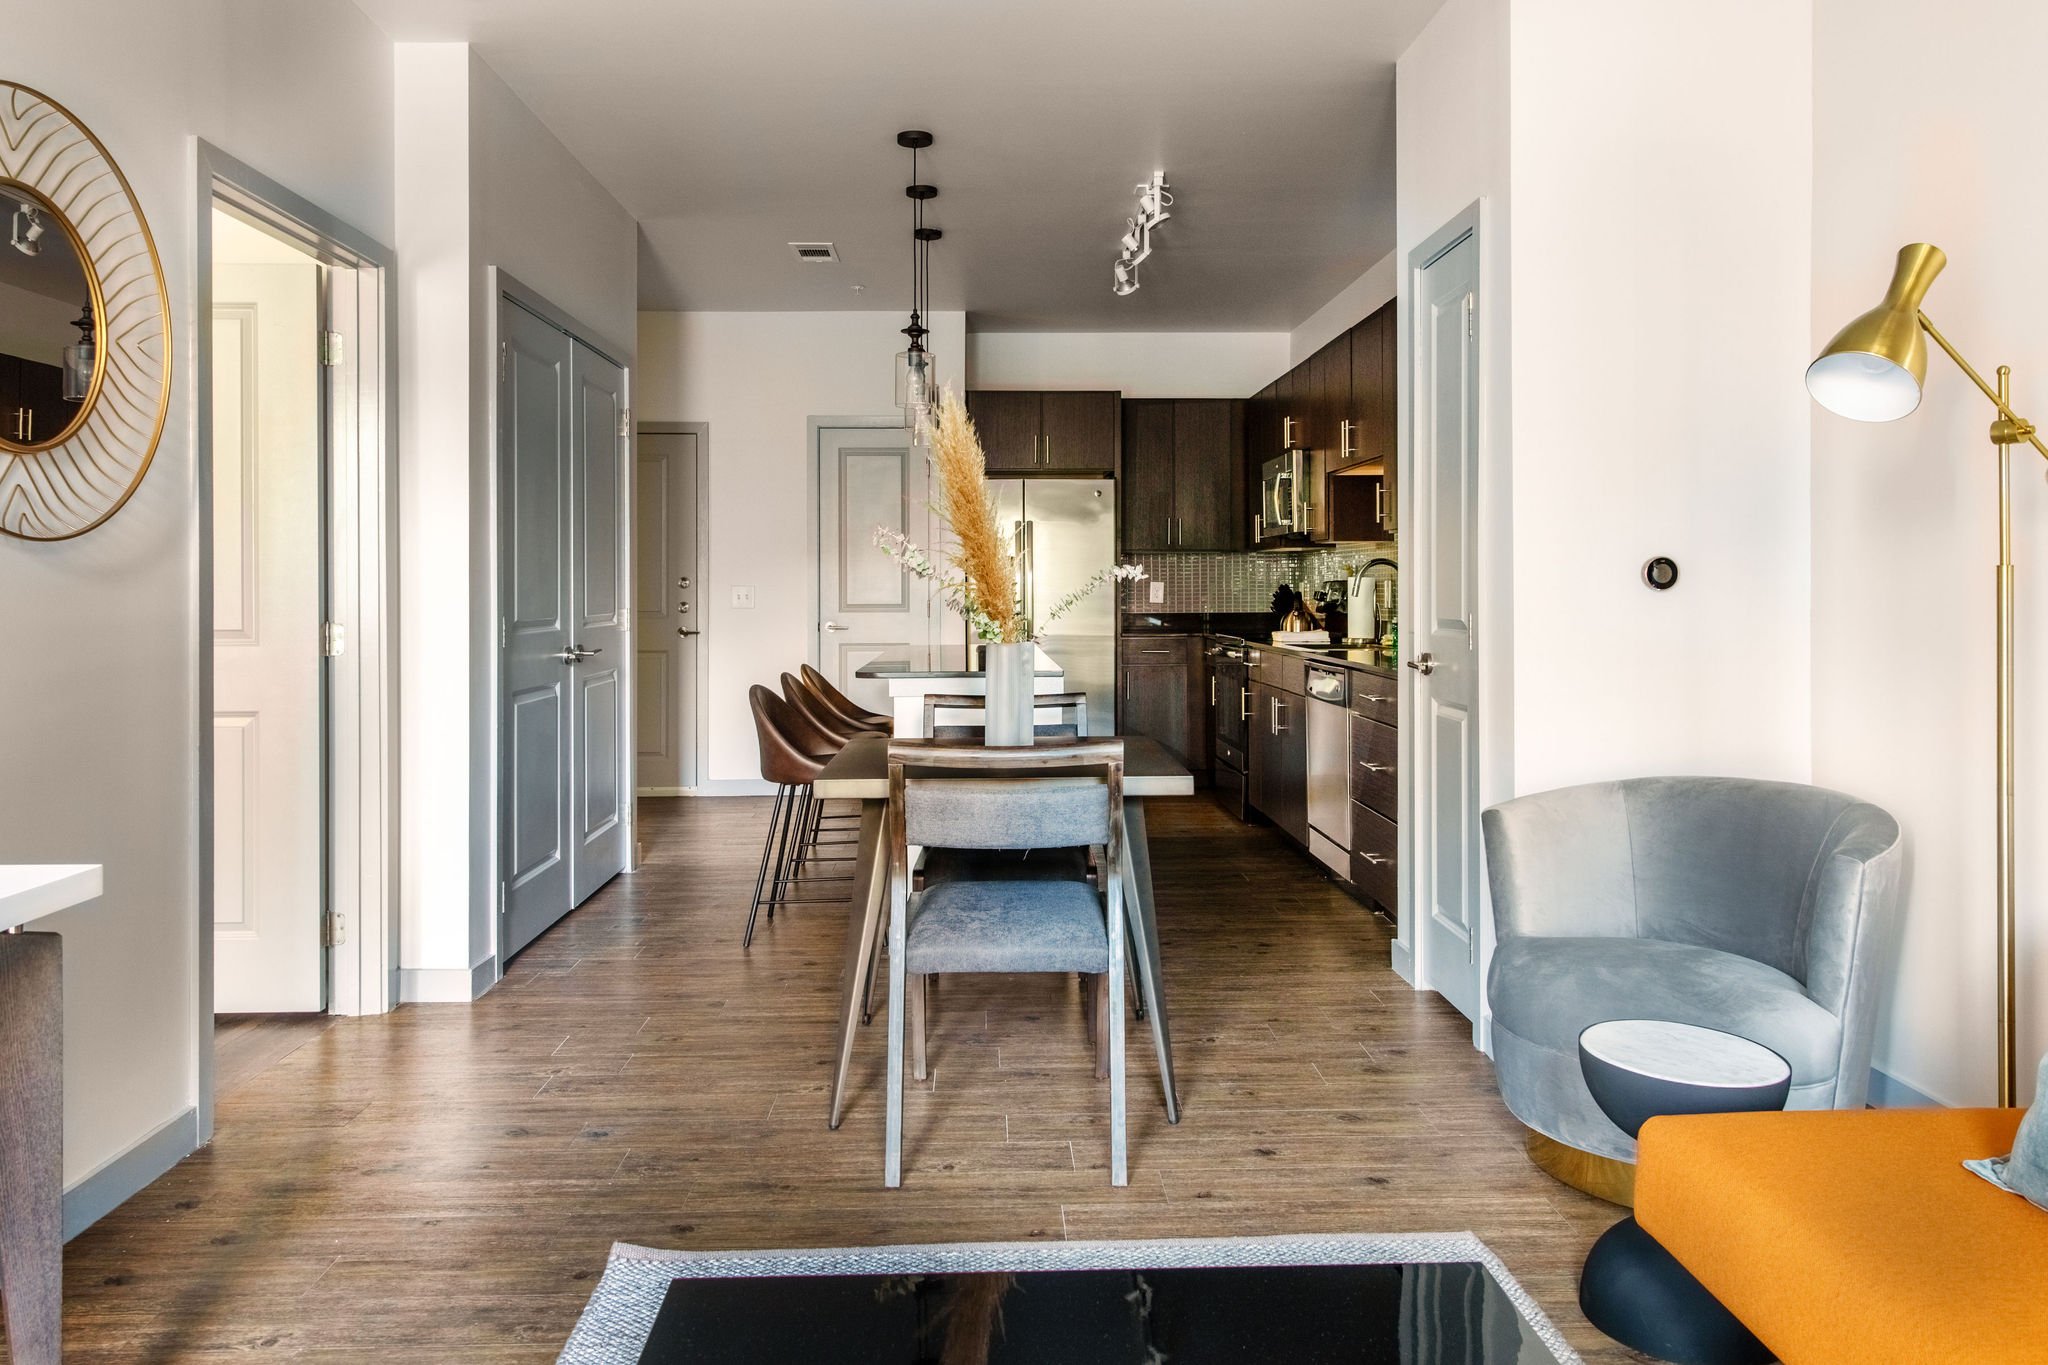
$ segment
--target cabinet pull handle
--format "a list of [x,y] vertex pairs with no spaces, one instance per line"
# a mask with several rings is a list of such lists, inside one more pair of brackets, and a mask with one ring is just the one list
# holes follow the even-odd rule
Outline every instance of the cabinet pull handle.
[[1217,679],[1212,675],[1210,679],[1210,703],[1213,710],[1218,704]]
[[1370,865],[1377,867],[1391,864],[1394,860],[1389,857],[1372,853],[1361,853],[1360,856]]
[[1240,705],[1239,720],[1249,721],[1251,713],[1251,701],[1249,688],[1240,688]]
[[1276,696],[1272,699],[1273,715],[1273,734],[1277,736],[1283,733],[1285,728],[1280,723],[1280,719],[1283,709],[1283,704]]
[[1357,450],[1352,440],[1356,428],[1352,420],[1346,419],[1340,422],[1340,461],[1349,461],[1356,456]]
[[1375,519],[1384,525],[1386,516],[1385,505],[1385,486],[1383,481],[1376,489],[1375,493],[1376,499],[1376,506]]
[[1361,760],[1359,766],[1372,773],[1386,773],[1396,771],[1395,767],[1391,765],[1383,765]]

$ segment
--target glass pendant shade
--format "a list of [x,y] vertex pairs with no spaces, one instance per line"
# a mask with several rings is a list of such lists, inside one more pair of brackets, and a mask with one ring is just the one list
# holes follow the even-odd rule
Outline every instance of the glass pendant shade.
[[81,343],[65,347],[62,353],[62,400],[82,404],[90,392],[95,364],[95,347],[90,343]]
[[905,424],[921,442],[928,434],[938,385],[935,358],[930,352],[922,349],[911,349],[896,354],[895,404],[903,411]]
[[1882,303],[1851,321],[1837,333],[1806,371],[1806,383],[1812,398],[1831,411],[1857,421],[1892,421],[1910,414],[1919,404],[1926,371],[1926,343],[1920,319],[1920,305],[1929,287],[1945,264],[1945,253],[1931,245],[1917,242],[1900,250],[1892,282]]

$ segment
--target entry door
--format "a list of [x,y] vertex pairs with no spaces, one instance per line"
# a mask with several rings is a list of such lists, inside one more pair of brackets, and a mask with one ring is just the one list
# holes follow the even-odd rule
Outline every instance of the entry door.
[[643,795],[672,795],[697,786],[696,677],[702,618],[696,577],[699,440],[695,433],[644,433],[637,440],[634,538],[636,569],[635,607],[638,623],[635,671],[636,785]]
[[905,572],[873,542],[878,526],[903,531],[922,548],[932,549],[929,460],[924,449],[912,446],[905,430],[828,428],[820,430],[819,467],[820,531],[818,668],[838,687],[866,708],[886,714],[894,711],[884,682],[856,677],[859,668],[876,661],[900,661],[913,668],[930,668],[933,654],[931,596],[927,583]]
[[570,727],[572,828],[575,845],[572,866],[573,902],[579,904],[625,868],[628,789],[626,707],[628,668],[627,575],[624,509],[626,378],[624,368],[579,342],[572,342],[574,425],[570,456],[572,521],[570,592],[575,648],[580,656],[573,668],[574,700]]
[[500,302],[501,358],[499,428],[503,640],[501,742],[505,796],[501,837],[506,865],[500,962],[530,942],[571,907],[570,722],[575,663],[569,576],[572,561],[570,478],[572,342],[563,333],[516,305]]
[[501,365],[498,436],[502,626],[501,810],[504,869],[501,959],[508,959],[622,869],[625,855],[624,657],[627,646],[622,496],[625,377],[622,369],[523,307],[500,300]]
[[1478,929],[1481,902],[1476,718],[1477,666],[1473,629],[1477,568],[1476,545],[1479,365],[1478,338],[1479,265],[1477,235],[1469,232],[1422,267],[1415,293],[1414,445],[1419,520],[1427,527],[1413,608],[1417,621],[1411,666],[1417,666],[1420,778],[1412,806],[1419,819],[1417,898],[1421,913],[1421,979],[1476,1022],[1479,1015]]
[[321,922],[325,911],[322,651],[323,589],[320,266],[307,258],[287,264],[222,264],[215,267],[213,328],[215,1008],[220,1013],[316,1012],[325,1008]]

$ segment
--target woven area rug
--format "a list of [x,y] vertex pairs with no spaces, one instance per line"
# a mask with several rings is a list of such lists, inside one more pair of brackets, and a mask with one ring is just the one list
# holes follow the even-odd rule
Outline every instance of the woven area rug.
[[605,1273],[558,1360],[567,1365],[628,1365],[640,1361],[672,1283],[682,1280],[807,1276],[894,1277],[1037,1272],[1170,1270],[1211,1268],[1369,1266],[1477,1264],[1526,1325],[1527,1346],[1510,1359],[1576,1365],[1581,1361],[1557,1329],[1491,1250],[1471,1233],[1383,1235],[1308,1235],[1279,1237],[1098,1242],[952,1244],[879,1248],[718,1252],[665,1251],[620,1243],[613,1246]]

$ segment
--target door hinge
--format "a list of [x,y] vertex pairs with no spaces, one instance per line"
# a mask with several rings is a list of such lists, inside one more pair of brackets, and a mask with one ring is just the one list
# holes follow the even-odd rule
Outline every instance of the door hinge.
[[332,331],[322,332],[321,343],[321,362],[324,366],[333,367],[341,364],[344,354],[344,339],[341,333]]
[[501,617],[500,646],[502,648],[506,647],[509,641],[509,618]]
[[623,438],[631,436],[631,409],[621,409],[619,421],[618,435]]
[[1476,335],[1475,325],[1476,303],[1474,296],[1468,293],[1463,299],[1466,328],[1468,340],[1474,339]]
[[498,377],[501,382],[506,378],[508,365],[509,349],[509,344],[501,341],[500,350],[500,363],[498,369]]
[[340,912],[331,912],[323,918],[323,947],[332,948],[346,943],[346,927],[345,916]]
[[498,891],[498,912],[501,918],[509,913],[508,887],[505,882],[501,881]]
[[345,644],[345,628],[340,622],[323,622],[321,630],[321,652],[324,657],[336,657],[344,654]]

